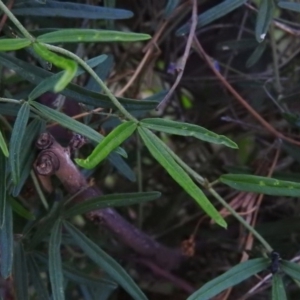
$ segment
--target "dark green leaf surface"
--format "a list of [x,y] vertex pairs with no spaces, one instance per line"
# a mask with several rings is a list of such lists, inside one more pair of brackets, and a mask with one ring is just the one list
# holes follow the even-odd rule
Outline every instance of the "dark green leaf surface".
[[36,159],[36,153],[35,151],[31,151],[26,158],[25,162],[22,166],[21,172],[20,179],[17,185],[13,186],[11,193],[12,196],[15,197],[19,196],[20,193],[32,169],[34,160]]
[[7,194],[6,185],[6,158],[2,152],[0,150],[0,229],[1,229],[4,223],[5,219],[5,215],[6,197],[6,192]]
[[16,299],[21,300],[27,300],[29,299],[28,294],[28,283],[27,274],[28,276],[26,258],[22,243],[20,242],[15,242],[14,247],[14,260],[13,267],[14,289],[16,293]]
[[54,43],[83,42],[132,42],[136,41],[147,40],[151,38],[148,34],[134,33],[129,32],[113,31],[107,30],[85,29],[60,29],[62,30],[47,33],[38,37],[37,40],[38,42],[49,43],[49,44]]
[[95,19],[124,19],[132,17],[133,15],[131,11],[120,9],[114,9],[92,5],[88,5],[76,3],[68,2],[53,1],[49,0],[42,2],[34,1],[28,0],[30,1],[23,1],[15,4],[13,10],[12,8],[12,13],[16,15],[32,16],[45,17],[55,17],[72,18]]
[[[43,69],[18,59],[5,53],[0,53],[0,64],[8,68],[13,70],[20,76],[26,80],[36,85],[40,83],[44,79],[53,75],[54,74]],[[60,93],[71,98],[76,101],[84,104],[91,105],[98,107],[109,108],[116,108],[109,98],[109,97],[103,94],[91,91],[77,85],[70,83],[66,89]],[[147,110],[153,109],[158,105],[159,101],[143,101],[135,100],[124,98],[117,98],[124,108],[130,111]]]
[[166,7],[165,6],[164,17],[166,18],[170,17],[178,5],[180,1],[178,0],[168,0]]
[[300,281],[300,265],[298,263],[290,262],[286,260],[282,260],[281,263],[281,267],[282,271],[291,277],[299,281]]
[[287,300],[287,298],[283,281],[281,275],[278,273],[277,273],[273,275],[272,280],[272,300]]
[[106,195],[90,199],[82,203],[77,204],[73,206],[64,213],[64,217],[70,217],[81,214],[91,211],[103,208],[110,207],[114,207],[131,205],[141,203],[147,202],[156,199],[160,197],[161,193],[157,192],[141,192],[139,193],[130,193],[118,194]]
[[13,181],[15,185],[17,184],[20,178],[21,167],[20,160],[22,140],[25,132],[27,123],[29,118],[30,108],[27,102],[23,103],[17,115],[17,116],[12,132],[10,142],[10,148],[9,146],[10,152],[9,161],[11,169],[11,173]]
[[[112,55],[107,55],[107,59],[96,67],[95,70],[95,72],[102,81],[105,81],[109,75],[112,70],[114,62],[114,59]],[[86,89],[95,92],[100,93],[102,90],[101,86],[97,83],[93,77],[90,77],[85,87]]]
[[63,277],[61,257],[60,249],[61,245],[61,221],[59,218],[55,223],[52,229],[50,237],[49,246],[49,274],[51,286],[53,300],[61,300],[65,299],[64,294],[64,288]]
[[114,290],[116,289],[118,285],[114,282],[103,277],[93,277],[89,275],[84,272],[82,272],[75,268],[69,265],[65,264],[63,264],[63,270],[65,277],[77,283],[82,285],[86,285],[95,288],[109,288],[110,290]]
[[89,156],[85,159],[75,159],[76,163],[80,166],[84,168],[91,169],[95,167],[103,160],[114,150],[122,144],[127,138],[131,136],[137,127],[137,123],[131,121],[127,121],[129,122],[125,122],[118,126],[105,137],[97,146]]
[[[243,5],[246,1],[247,0],[225,0],[206,11],[198,16],[197,24],[197,28],[199,28],[208,24],[226,15],[237,8]],[[190,24],[185,24],[177,30],[176,35],[184,35],[188,33],[190,29]]]
[[35,259],[33,255],[29,254],[27,257],[27,262],[29,274],[30,278],[32,282],[37,295],[39,300],[49,300],[49,295],[46,287],[41,277],[39,268]]
[[138,131],[142,139],[149,151],[152,155],[164,168],[175,181],[192,197],[211,218],[218,224],[223,227],[228,227],[225,221],[219,213],[210,202],[199,188],[192,180],[187,174],[181,166],[179,166],[169,152],[171,151],[156,135],[146,128],[138,127]]
[[174,121],[166,119],[158,118],[150,118],[148,119],[144,119],[140,121],[141,126],[153,130],[160,131],[172,134],[191,137],[194,137],[200,140],[212,143],[218,144],[222,144],[228,147],[233,148],[238,148],[237,144],[232,141],[228,138],[210,131],[200,126],[192,124]]
[[259,43],[263,41],[265,38],[270,24],[272,20],[274,11],[274,7],[273,0],[262,0],[258,11],[256,23],[255,32],[256,39]]
[[76,243],[85,253],[89,257],[98,265],[114,280],[118,283],[130,294],[133,299],[138,300],[146,300],[147,298],[144,294],[127,273],[119,264],[102,250],[93,242],[89,239],[72,225],[68,222],[64,222],[64,226],[71,235]]
[[263,42],[259,44],[255,49],[248,59],[246,63],[246,67],[248,68],[252,67],[255,63],[257,63],[259,59],[260,59],[266,48],[267,44],[266,42]]
[[285,9],[297,12],[300,12],[300,3],[297,3],[289,1],[279,1],[277,4],[279,7]]
[[30,122],[26,129],[24,134],[24,138],[22,139],[20,159],[21,170],[20,179],[17,185],[13,187],[12,194],[15,198],[18,196],[21,190],[33,167],[33,163],[36,157],[36,152],[33,146],[36,139],[39,134],[44,130],[45,126],[45,122],[39,118],[35,118],[32,122]]
[[30,246],[33,248],[41,242],[48,234],[52,228],[54,224],[58,219],[60,216],[61,212],[62,202],[54,202],[53,206],[47,216],[41,220],[39,222],[35,232],[31,240]]
[[114,152],[108,156],[108,158],[109,162],[113,165],[120,174],[129,180],[133,182],[137,181],[136,180],[136,176],[135,173],[125,161],[122,157]]
[[220,177],[220,181],[229,186],[235,189],[243,191],[258,193],[277,196],[283,196],[300,197],[300,183],[293,182],[287,181],[279,180],[272,178],[251,175],[237,174],[227,174]]
[[19,38],[17,39],[14,38],[10,39],[0,39],[0,51],[12,51],[21,49],[30,45],[31,43],[32,42],[28,39],[24,38]]
[[35,216],[29,211],[21,205],[18,201],[11,197],[8,197],[8,200],[14,212],[21,216],[22,217],[28,220],[35,220]]
[[0,230],[0,244],[1,262],[0,266],[1,276],[5,279],[11,276],[13,261],[13,218],[11,206],[8,202],[5,207],[5,221],[3,226]]
[[[1,131],[0,132],[0,147],[2,151],[2,152],[7,158],[9,155],[9,154],[7,146]],[[2,112],[1,109],[0,111]],[[0,165],[1,167],[1,163]]]
[[193,294],[186,299],[188,300],[209,300],[223,291],[243,281],[253,275],[256,274],[265,269],[269,266],[269,260],[264,258],[256,258],[258,259],[253,259],[239,264],[231,268],[226,272],[210,281],[203,286]]

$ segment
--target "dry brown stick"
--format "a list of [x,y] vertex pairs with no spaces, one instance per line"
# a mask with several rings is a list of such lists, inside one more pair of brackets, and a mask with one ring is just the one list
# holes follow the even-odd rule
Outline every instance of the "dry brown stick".
[[[76,138],[71,140],[69,147],[65,148],[58,143],[50,133],[42,133],[36,144],[37,148],[41,150],[34,164],[34,168],[38,176],[49,178],[49,176],[53,175],[57,176],[65,188],[71,195],[78,194],[73,200],[77,202],[83,202],[90,198],[99,197],[103,193],[95,186],[89,186],[86,180],[77,168],[71,159],[70,152],[73,148],[78,148],[75,144],[80,144]],[[85,214],[87,218],[96,223],[107,228],[111,232],[122,242],[127,246],[142,256],[151,258],[161,266],[171,269],[178,266],[182,258],[182,256],[179,250],[166,247],[157,242],[152,238],[132,225],[121,216],[112,208],[97,210]]]
[[189,35],[187,41],[187,42],[183,56],[181,60],[181,64],[176,68],[178,72],[176,79],[173,85],[167,94],[157,107],[157,109],[164,108],[165,108],[169,101],[172,95],[180,82],[183,75],[183,74],[187,60],[189,56],[193,41],[193,39],[197,25],[197,0],[193,0],[193,7],[192,12],[191,25]]
[[290,143],[300,146],[300,142],[285,136],[281,133],[279,132],[272,126],[252,108],[250,104],[237,92],[223,76],[215,67],[211,59],[206,53],[198,40],[195,36],[194,41],[195,49],[200,55],[208,65],[213,72],[220,81],[230,92],[239,103],[244,106],[251,115],[265,128],[276,137],[280,139],[284,140]]
[[[3,15],[0,22],[0,32],[1,32],[5,23],[7,19],[7,15],[5,14],[3,14]],[[13,6],[14,2],[14,0],[9,0],[7,4],[6,3],[7,8],[11,10]]]

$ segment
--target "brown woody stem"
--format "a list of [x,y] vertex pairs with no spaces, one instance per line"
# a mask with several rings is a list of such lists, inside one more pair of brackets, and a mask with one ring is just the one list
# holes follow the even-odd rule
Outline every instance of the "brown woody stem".
[[[36,143],[37,148],[42,149],[37,158],[34,164],[34,168],[42,183],[47,182],[46,190],[50,192],[51,188],[47,180],[51,175],[56,175],[62,183],[64,187],[71,195],[78,194],[73,200],[77,202],[83,202],[90,198],[96,197],[102,194],[101,190],[94,186],[90,186],[73,162],[70,157],[70,150],[80,147],[85,142],[79,136],[75,136],[72,140],[68,148],[64,148],[55,140],[51,134],[43,132]],[[145,233],[134,226],[126,220],[115,210],[111,208],[107,208],[90,212],[86,214],[87,218],[96,223],[105,227],[116,236],[120,241],[140,255],[153,258],[159,265],[169,269],[176,268],[180,263],[182,256],[179,250],[166,247],[157,242]]]

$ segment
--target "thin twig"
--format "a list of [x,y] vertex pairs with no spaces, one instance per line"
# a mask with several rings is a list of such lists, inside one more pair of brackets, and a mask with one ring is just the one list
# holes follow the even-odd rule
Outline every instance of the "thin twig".
[[206,53],[202,47],[198,39],[195,36],[194,41],[195,49],[205,61],[213,72],[224,86],[228,89],[237,101],[244,106],[253,117],[261,124],[265,127],[267,131],[268,131],[278,138],[299,146],[300,146],[300,142],[285,136],[281,133],[279,132],[267,122],[264,118],[260,116],[242,96],[236,91],[224,77],[215,67],[213,64],[212,60]]
[[[5,23],[7,19],[7,15],[5,14],[4,13],[0,22],[0,32],[1,32]],[[7,6],[8,9],[11,10],[13,6],[14,2],[14,0],[9,0],[6,6]]]
[[184,53],[182,57],[180,66],[177,66],[177,70],[178,72],[177,77],[173,85],[166,96],[164,98],[158,106],[157,109],[165,108],[169,101],[172,95],[180,82],[183,75],[183,74],[187,60],[189,56],[193,41],[193,37],[194,37],[197,24],[197,0],[193,0],[193,6],[192,13],[191,26]]

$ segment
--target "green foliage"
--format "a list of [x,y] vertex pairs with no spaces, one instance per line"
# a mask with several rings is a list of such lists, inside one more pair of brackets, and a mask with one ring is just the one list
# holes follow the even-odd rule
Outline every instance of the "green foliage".
[[191,196],[212,219],[222,227],[227,227],[226,223],[219,213],[213,206],[209,201],[201,190],[197,186],[188,175],[172,157],[170,154],[171,150],[154,134],[147,128],[139,127],[138,130],[141,137],[146,146],[152,155],[164,168],[175,181],[184,188],[187,193]]
[[208,300],[230,287],[231,287],[256,274],[262,271],[268,267],[269,263],[267,259],[262,258],[255,259],[249,260],[231,268],[231,269],[220,276],[210,281],[189,297],[188,300]]
[[90,169],[94,168],[97,165],[103,160],[114,150],[120,145],[129,137],[131,136],[137,127],[137,123],[132,121],[128,121],[123,123],[115,128],[111,133],[106,136],[103,140],[93,151],[90,156],[85,159],[77,159],[75,160],[78,165],[85,168]]
[[284,285],[282,278],[280,274],[277,273],[273,275],[272,280],[272,300],[286,300],[287,298],[285,290]]
[[[155,255],[148,255],[147,238],[142,237],[146,258],[137,258],[113,238],[100,232],[98,227],[86,222],[82,216],[97,210],[124,207],[121,212],[143,231],[149,219],[162,232],[153,232],[155,236],[166,235],[201,216],[194,227],[187,227],[183,234],[190,236],[191,252],[195,251],[198,226],[207,218],[222,227],[221,235],[216,231],[205,232],[207,226],[203,226],[203,236],[223,235],[228,225],[217,201],[262,244],[268,254],[272,249],[265,237],[256,227],[257,216],[249,222],[234,209],[235,202],[226,201],[233,189],[245,192],[271,195],[274,203],[281,197],[300,197],[300,183],[291,166],[290,181],[241,173],[226,174],[218,161],[234,158],[246,168],[260,144],[269,146],[270,140],[255,136],[260,129],[249,123],[249,119],[242,120],[244,113],[236,113],[234,105],[216,94],[207,101],[211,93],[209,85],[197,96],[184,98],[182,88],[186,88],[184,80],[178,90],[179,99],[188,100],[184,105],[170,105],[162,112],[153,111],[167,93],[160,90],[174,80],[157,78],[156,69],[151,69],[154,47],[175,31],[178,38],[189,33],[192,21],[184,19],[186,12],[176,19],[172,17],[188,3],[167,0],[158,15],[155,3],[147,5],[155,8],[150,16],[164,16],[153,24],[141,13],[146,20],[141,26],[125,23],[116,24],[115,20],[127,19],[134,15],[130,10],[114,8],[114,1],[104,1],[108,7],[58,1],[17,1],[10,11],[0,0],[0,10],[9,18],[9,26],[1,28],[0,51],[1,82],[0,93],[0,251],[1,255],[0,274],[5,279],[12,278],[16,297],[20,299],[67,299],[75,292],[85,299],[109,299],[119,285],[133,299],[145,299],[154,292],[146,276],[138,277],[141,268],[134,264],[143,264],[179,284],[186,290],[194,290],[184,281],[192,275],[181,274],[179,280],[154,262]],[[251,29],[245,39],[239,32],[237,40],[216,41],[218,51],[235,51],[226,63],[213,59],[216,71],[224,75],[222,83],[231,81],[226,72],[234,72],[265,92],[280,109],[280,115],[272,118],[271,128],[260,122],[274,135],[273,125],[281,116],[288,121],[287,131],[298,129],[298,115],[281,99],[286,97],[280,76],[282,70],[278,56],[281,30],[297,35],[285,11],[300,12],[300,4],[292,1],[263,1],[225,0],[214,6],[208,1],[203,1],[208,7],[197,16],[197,28],[211,30],[217,22],[246,7],[251,9],[243,17],[251,16]],[[68,195],[57,180],[53,180],[53,194],[46,194],[35,178],[32,167],[37,155],[33,145],[39,134],[53,127],[53,123],[85,137],[92,143],[70,155],[77,164],[87,170],[82,170],[83,176],[95,178],[96,184],[111,192],[107,195],[94,197],[80,203],[73,203],[73,195]],[[219,269],[229,268],[222,275],[219,270],[210,273],[215,277],[187,296],[188,300],[209,299],[263,271],[268,271],[273,259],[259,257],[251,259],[232,267],[224,263]],[[272,275],[272,300],[288,299],[283,275],[300,281],[300,266],[296,263],[280,259],[278,272]],[[232,123],[246,128],[246,135],[230,133],[230,137],[215,132],[229,132],[226,128],[209,129],[196,125],[233,109],[236,119]],[[258,68],[264,52],[272,46],[272,72],[266,71],[256,78],[254,73],[246,74],[230,66],[238,51],[252,50],[242,60],[250,73],[252,67]],[[244,106],[255,117],[263,113],[266,103],[254,95]],[[184,71],[178,64],[170,71],[175,56],[163,62],[158,70],[167,76]],[[40,103],[47,92],[54,92],[57,101],[65,96],[71,104],[57,103]],[[283,148],[294,160],[299,162],[298,147],[284,143]],[[132,32],[131,28],[144,28],[157,38],[145,48],[143,43],[152,37],[147,33]],[[123,192],[130,190],[122,180],[135,181],[137,176],[138,192]],[[251,151],[241,148],[236,152],[238,141],[251,140]],[[29,31],[14,16],[25,16],[20,20],[36,30]],[[200,122],[192,124],[192,114],[201,114]],[[42,208],[40,200],[46,198],[51,208]],[[190,212],[199,206],[204,210],[191,217]],[[178,245],[181,233],[175,232],[173,243]],[[74,106],[81,112],[76,115],[66,111]],[[163,212],[157,212],[157,206],[149,202],[161,198],[157,203]],[[237,80],[239,89],[251,83]],[[159,286],[157,290],[167,294],[169,289]],[[213,102],[211,111],[205,109],[207,102]],[[77,28],[79,19],[85,19],[81,29]],[[130,96],[134,98],[116,97],[115,94]],[[172,190],[171,201],[165,199]],[[267,85],[274,82],[270,93]],[[69,155],[69,148],[65,148],[64,155]],[[283,134],[274,134],[278,138],[284,138]],[[215,184],[223,184],[221,188],[215,188]],[[120,179],[115,169],[125,178]],[[220,102],[226,105],[216,109]],[[246,25],[242,20],[241,32]],[[299,211],[296,204],[291,210]],[[116,233],[124,234],[121,227]],[[72,183],[72,173],[67,179]],[[192,206],[192,198],[198,206]],[[85,194],[85,189],[76,192]],[[92,182],[87,188],[94,188]],[[168,45],[163,50],[173,48]],[[145,189],[144,181],[149,181]],[[155,188],[163,192],[151,191]]]
[[52,32],[44,34],[38,37],[37,41],[41,43],[49,43],[49,44],[65,42],[66,43],[73,42],[71,43],[80,42],[127,42],[147,40],[151,38],[149,35],[145,34],[131,33],[114,31],[106,30],[78,29],[64,29]]
[[282,196],[299,197],[300,193],[300,183],[292,182],[259,176],[240,174],[234,175],[236,174],[228,174],[220,176],[220,181],[238,190],[258,193],[277,196]]

